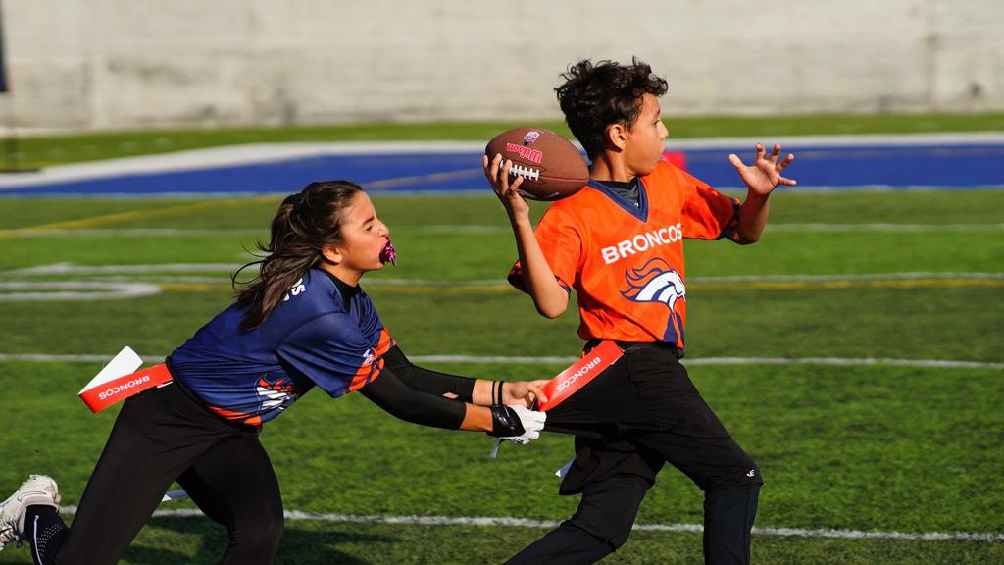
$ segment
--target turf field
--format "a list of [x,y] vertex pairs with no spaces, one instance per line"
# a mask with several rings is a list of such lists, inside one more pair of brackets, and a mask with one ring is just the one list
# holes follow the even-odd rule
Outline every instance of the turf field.
[[[1004,561],[1004,410],[1004,235],[1000,190],[915,191],[781,193],[774,199],[772,222],[762,242],[745,248],[722,242],[688,242],[688,357],[692,378],[738,440],[759,462],[765,477],[752,552],[758,563],[987,563]],[[92,416],[75,396],[78,390],[124,343],[151,357],[166,354],[229,301],[228,270],[242,262],[272,215],[275,197],[231,199],[0,199],[0,296],[6,313],[0,320],[0,385],[7,401],[0,415],[0,492],[12,491],[28,472],[47,472],[59,479],[67,506],[75,504],[112,423],[116,410]],[[395,421],[357,394],[333,402],[316,390],[265,429],[263,437],[278,472],[286,510],[307,513],[288,519],[279,558],[282,563],[498,563],[546,531],[537,525],[477,525],[477,516],[551,522],[570,516],[577,499],[557,496],[553,473],[571,454],[570,439],[552,435],[526,447],[506,446],[497,461],[486,458],[491,443],[483,436],[424,429]],[[551,376],[579,348],[574,314],[549,322],[536,316],[528,299],[501,284],[514,252],[500,206],[489,196],[375,197],[400,252],[400,264],[363,280],[386,322],[407,353],[440,370],[507,378]],[[666,469],[642,508],[637,522],[645,526],[608,563],[700,563],[701,493],[673,469]],[[213,563],[221,553],[224,532],[204,518],[187,516],[188,502],[164,504],[173,514],[152,519],[126,554],[127,563]],[[132,298],[92,299],[79,282],[146,290],[149,294]],[[0,563],[30,563],[26,550],[0,552]]]

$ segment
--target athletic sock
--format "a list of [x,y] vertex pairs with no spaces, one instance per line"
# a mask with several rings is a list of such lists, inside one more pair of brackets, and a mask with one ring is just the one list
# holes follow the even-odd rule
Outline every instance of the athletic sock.
[[56,508],[46,505],[31,505],[26,508],[23,537],[31,547],[31,555],[35,565],[48,565],[52,564],[69,531],[59,514]]

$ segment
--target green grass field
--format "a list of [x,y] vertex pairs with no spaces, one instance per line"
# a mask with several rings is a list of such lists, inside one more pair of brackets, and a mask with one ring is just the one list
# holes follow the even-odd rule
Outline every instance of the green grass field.
[[[688,356],[692,378],[742,445],[759,461],[767,482],[761,496],[757,527],[798,529],[803,536],[754,535],[753,554],[758,563],[989,563],[1004,561],[1004,449],[1004,346],[1004,232],[1000,211],[1004,190],[792,192],[774,198],[772,223],[760,244],[742,247],[722,242],[688,242]],[[230,300],[228,269],[242,262],[270,219],[276,198],[233,199],[0,199],[0,291],[6,313],[0,320],[0,385],[8,402],[0,415],[0,494],[13,490],[29,471],[50,473],[60,481],[68,505],[75,504],[115,417],[115,409],[92,416],[75,394],[103,363],[28,359],[17,354],[113,355],[124,343],[151,357],[169,352]],[[430,516],[522,518],[554,522],[572,514],[577,499],[558,496],[553,472],[571,456],[571,439],[552,435],[525,447],[505,447],[497,461],[486,458],[490,443],[484,436],[425,429],[397,422],[357,394],[334,401],[314,391],[262,434],[280,478],[286,509],[329,515]],[[400,264],[363,280],[389,327],[409,355],[468,355],[468,362],[428,364],[446,371],[506,378],[550,377],[565,364],[477,362],[476,356],[573,356],[579,348],[574,313],[550,322],[536,316],[528,299],[501,284],[514,252],[500,205],[488,196],[379,196],[374,199],[400,250]],[[280,552],[281,563],[498,563],[546,531],[533,527],[402,524],[288,520]],[[211,563],[220,557],[224,532],[205,518],[154,517],[126,554],[127,563]],[[673,469],[666,469],[641,508],[638,524],[700,524],[701,493]],[[701,563],[698,532],[639,531],[607,563]],[[12,301],[18,291],[50,292],[50,282],[149,283],[162,291],[142,298]],[[978,362],[972,367],[924,367],[915,363],[825,364],[701,363],[721,357],[946,360]],[[826,538],[812,532],[824,529],[872,532],[993,534],[998,542]],[[31,563],[26,550],[0,552],[0,563]],[[71,264],[61,272],[23,271],[58,263]],[[182,502],[163,505],[168,509],[191,508]],[[200,264],[179,271],[170,264]]]

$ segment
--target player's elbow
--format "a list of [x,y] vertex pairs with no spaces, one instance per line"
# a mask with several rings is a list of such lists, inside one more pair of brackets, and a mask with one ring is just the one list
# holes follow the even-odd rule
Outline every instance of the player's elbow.
[[758,233],[745,232],[741,230],[737,230],[731,238],[736,243],[742,245],[749,245],[757,242],[760,238],[760,234]]
[[538,313],[542,316],[549,319],[554,319],[562,315],[567,310],[567,299],[563,303],[562,301],[544,302],[535,302],[535,306]]
[[548,286],[543,285],[532,288],[529,294],[538,313],[545,318],[552,319],[556,318],[566,311],[569,301],[569,291],[560,285],[556,283]]
[[559,317],[564,311],[563,309],[551,309],[539,307],[538,306],[537,310],[540,315],[546,318],[550,319],[554,319]]

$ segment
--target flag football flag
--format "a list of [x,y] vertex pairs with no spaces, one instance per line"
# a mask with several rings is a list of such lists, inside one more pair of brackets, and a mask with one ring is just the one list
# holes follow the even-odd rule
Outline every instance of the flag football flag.
[[623,355],[623,350],[613,341],[604,341],[585,353],[574,363],[549,381],[543,390],[547,397],[547,402],[541,403],[539,410],[546,411],[558,405],[594,379],[614,363]]
[[137,370],[142,364],[141,358],[127,345],[77,394],[92,412],[97,413],[122,400],[149,388],[170,383],[173,379],[166,365],[162,363],[142,370]]

